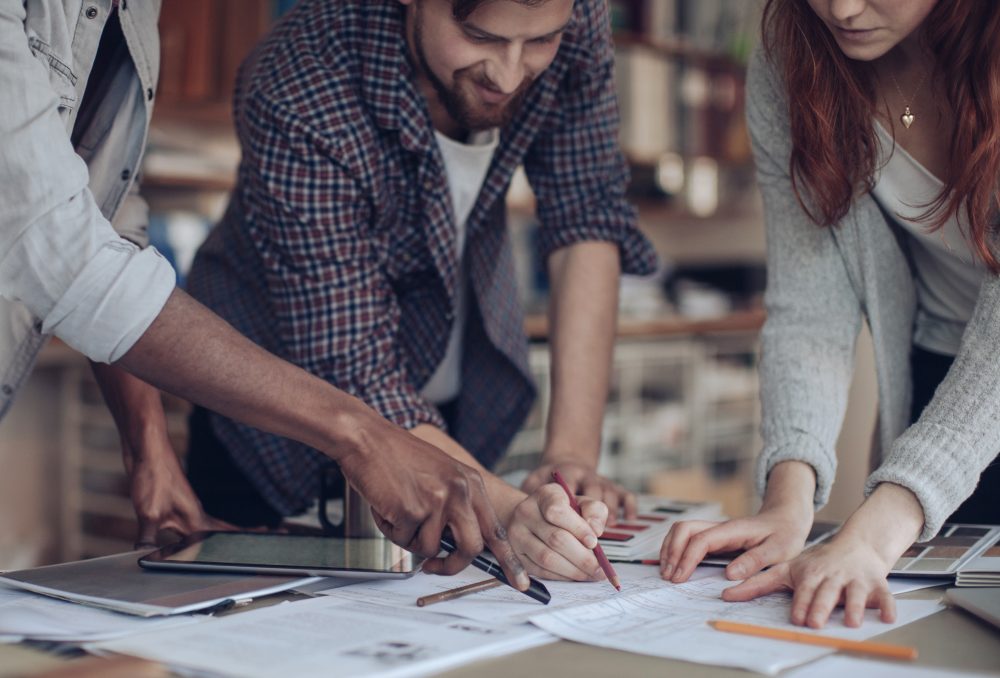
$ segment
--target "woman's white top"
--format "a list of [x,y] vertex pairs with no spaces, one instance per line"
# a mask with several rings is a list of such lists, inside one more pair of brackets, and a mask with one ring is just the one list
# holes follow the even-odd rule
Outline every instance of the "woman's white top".
[[876,120],[875,127],[882,148],[881,165],[872,194],[881,207],[908,234],[915,272],[918,305],[913,343],[924,349],[951,356],[956,355],[966,326],[971,317],[987,268],[975,255],[967,235],[964,215],[952,215],[939,230],[930,231],[930,222],[917,220],[943,190],[943,183],[904,149],[896,144],[886,129]]

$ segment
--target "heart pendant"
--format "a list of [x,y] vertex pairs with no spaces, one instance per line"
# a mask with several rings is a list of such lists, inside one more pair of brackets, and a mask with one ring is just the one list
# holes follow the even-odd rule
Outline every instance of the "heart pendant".
[[909,129],[915,119],[911,112],[909,107],[906,107],[904,113],[900,117],[900,119],[905,128]]

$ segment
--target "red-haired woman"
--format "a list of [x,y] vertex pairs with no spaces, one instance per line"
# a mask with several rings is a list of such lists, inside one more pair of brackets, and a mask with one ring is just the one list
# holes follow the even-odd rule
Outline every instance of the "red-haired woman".
[[[793,589],[792,622],[822,627],[837,604],[844,604],[846,624],[859,626],[866,606],[880,608],[882,620],[891,621],[896,611],[886,583],[887,572],[914,541],[931,539],[946,520],[1000,523],[1000,283],[996,241],[1000,160],[1000,3],[962,0],[768,0],[764,17],[764,50],[754,58],[748,78],[748,114],[767,219],[769,277],[761,363],[764,450],[759,461],[758,482],[767,489],[758,515],[723,523],[682,523],[666,538],[661,553],[662,576],[684,582],[707,552],[746,549],[727,569],[728,578],[747,580],[725,591],[725,600],[745,600],[779,589]],[[816,507],[826,502],[835,471],[835,442],[843,418],[858,331],[865,320],[872,331],[879,386],[878,466],[867,480],[867,497],[830,543],[801,553]]]

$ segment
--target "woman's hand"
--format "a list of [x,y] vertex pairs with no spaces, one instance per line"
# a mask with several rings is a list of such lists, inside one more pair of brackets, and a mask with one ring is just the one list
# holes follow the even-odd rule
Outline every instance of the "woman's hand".
[[661,577],[677,584],[686,581],[707,554],[741,550],[746,551],[730,563],[726,570],[728,579],[744,579],[771,565],[788,560],[801,552],[813,521],[813,496],[815,489],[815,474],[811,467],[801,462],[788,461],[776,464],[769,474],[766,492],[761,509],[756,516],[719,523],[700,521],[684,521],[673,526],[665,539],[660,552]]
[[635,495],[619,484],[598,474],[595,470],[582,463],[571,461],[544,463],[527,476],[521,487],[524,492],[531,493],[551,481],[553,471],[558,471],[575,494],[602,501],[612,512],[612,525],[619,509],[623,509],[625,520],[633,520],[637,514],[637,500]]
[[550,483],[542,486],[516,504],[511,513],[507,528],[510,542],[530,573],[546,579],[578,581],[596,581],[605,577],[592,551],[597,544],[597,537],[603,533],[608,516],[608,507],[600,501],[582,497],[578,498],[583,516],[574,511],[564,490],[558,484]]
[[682,521],[673,525],[661,548],[660,555],[661,578],[677,583],[685,582],[708,554],[736,551],[745,551],[726,567],[726,576],[733,581],[745,579],[767,567],[793,558],[801,552],[812,523],[812,511],[804,515],[798,511],[781,507],[762,511],[755,516],[723,522],[697,521]]
[[856,628],[862,624],[865,608],[875,608],[881,611],[881,621],[888,623],[895,621],[895,601],[889,591],[886,578],[894,560],[886,562],[877,549],[858,538],[838,536],[829,542],[807,550],[792,561],[780,564],[724,591],[722,596],[725,601],[742,602],[777,591],[790,590],[794,592],[791,613],[792,623],[818,629],[825,625],[835,607],[842,604],[845,609],[845,625]]
[[808,550],[790,562],[780,564],[723,592],[723,599],[729,601],[744,601],[779,590],[790,590],[794,592],[791,615],[793,623],[820,629],[827,622],[832,611],[839,603],[845,606],[845,624],[854,628],[862,624],[865,607],[880,609],[882,622],[895,621],[895,603],[888,589],[886,578],[894,563],[920,534],[924,519],[921,505],[913,493],[900,485],[881,483],[829,542]]

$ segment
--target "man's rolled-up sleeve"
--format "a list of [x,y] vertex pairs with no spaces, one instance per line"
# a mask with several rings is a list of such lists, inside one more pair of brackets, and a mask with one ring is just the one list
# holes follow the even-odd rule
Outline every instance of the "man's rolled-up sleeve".
[[119,237],[97,206],[89,190],[87,166],[74,151],[59,111],[60,98],[44,65],[32,55],[24,29],[24,4],[15,0],[0,0],[0,89],[3,93],[3,113],[0,117],[0,295],[23,304],[41,323],[41,332],[52,333],[93,360],[112,363],[128,351],[155,319],[174,287],[175,275],[168,262],[153,249],[143,249]]
[[569,68],[560,91],[557,116],[533,145],[525,159],[525,169],[537,199],[537,215],[540,222],[539,245],[544,261],[554,250],[583,241],[605,241],[618,244],[623,273],[643,275],[655,271],[657,257],[650,243],[638,229],[636,213],[624,196],[630,174],[618,143],[619,114],[614,83],[614,60],[606,2],[581,3],[581,11],[576,20],[580,33],[579,49],[587,53],[587,63]]

